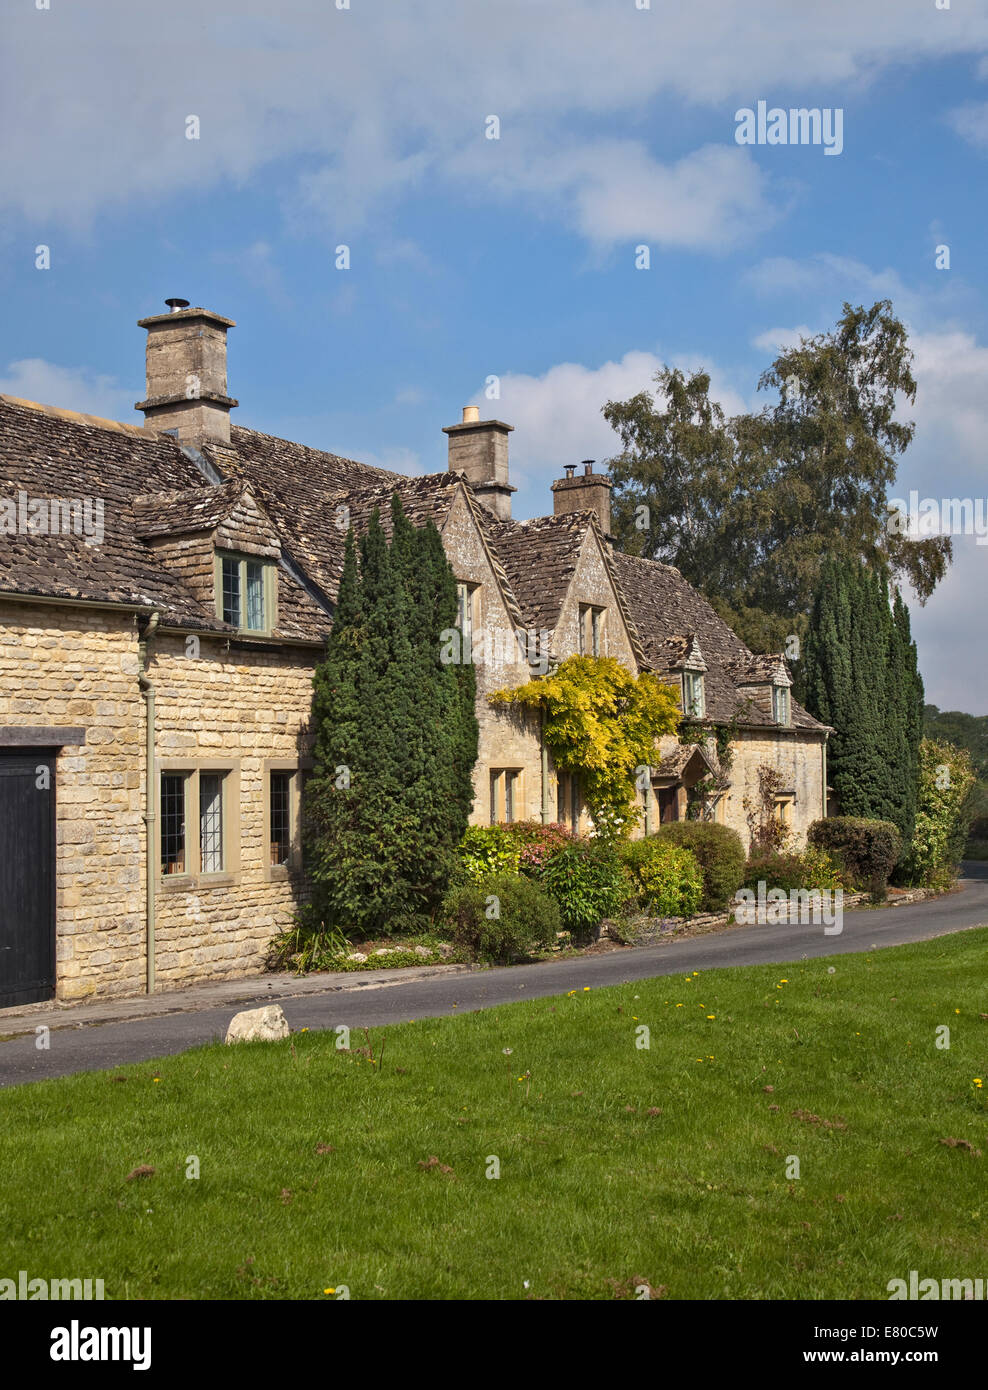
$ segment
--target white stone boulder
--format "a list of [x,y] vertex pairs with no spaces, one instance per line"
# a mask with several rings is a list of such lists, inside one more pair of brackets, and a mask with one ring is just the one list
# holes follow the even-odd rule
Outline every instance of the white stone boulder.
[[265,1007],[238,1013],[231,1021],[224,1041],[228,1044],[240,1041],[273,1040],[285,1038],[290,1035],[290,1028],[280,1005],[270,1005]]

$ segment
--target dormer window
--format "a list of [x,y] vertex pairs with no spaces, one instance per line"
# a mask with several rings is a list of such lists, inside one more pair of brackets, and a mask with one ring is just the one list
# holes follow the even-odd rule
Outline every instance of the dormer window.
[[683,672],[682,682],[683,686],[683,709],[686,716],[698,719],[705,717],[705,701],[704,678],[701,672],[687,670]]
[[274,625],[276,572],[274,563],[260,558],[226,552],[216,552],[216,610],[219,617],[231,626],[243,631],[259,633],[269,633]]
[[604,653],[604,642],[603,637],[605,608],[589,605],[580,605],[579,612],[578,655],[590,655],[600,658]]
[[788,686],[773,685],[773,721],[778,725],[788,726],[790,722],[790,691]]

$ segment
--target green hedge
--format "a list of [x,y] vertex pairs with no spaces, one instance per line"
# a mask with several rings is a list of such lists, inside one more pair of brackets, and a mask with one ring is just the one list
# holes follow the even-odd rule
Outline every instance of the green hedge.
[[443,903],[442,916],[457,943],[468,948],[478,957],[497,962],[507,962],[517,957],[530,955],[553,944],[562,925],[559,909],[554,901],[539,885],[523,875],[506,872],[492,875],[480,882],[464,884],[450,891]]
[[723,911],[744,881],[746,856],[744,845],[737,832],[725,826],[707,822],[682,821],[660,826],[653,838],[670,842],[691,852],[698,862],[703,878],[703,893],[698,911],[706,913]]
[[699,909],[704,893],[704,881],[700,866],[692,852],[665,839],[652,836],[642,839],[620,842],[618,849],[621,860],[632,876],[641,908],[653,916],[691,916]]
[[890,822],[874,819],[837,816],[814,821],[809,828],[807,838],[809,846],[826,851],[836,860],[849,887],[864,888],[874,892],[882,892],[902,852],[902,839],[898,828]]

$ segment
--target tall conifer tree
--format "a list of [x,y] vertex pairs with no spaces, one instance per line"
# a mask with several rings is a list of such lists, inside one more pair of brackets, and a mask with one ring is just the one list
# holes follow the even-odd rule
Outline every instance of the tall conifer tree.
[[898,592],[891,606],[886,580],[857,561],[828,557],[823,564],[804,651],[804,686],[808,710],[833,729],[828,750],[828,777],[837,795],[841,814],[886,819],[898,825],[906,845],[910,842],[915,814],[922,715],[922,684],[916,665],[916,648],[910,637],[908,611]]
[[436,527],[413,528],[395,496],[392,502],[393,539],[389,546],[376,511],[360,544],[359,568],[352,535],[348,537],[343,579],[326,655],[315,675],[316,766],[306,790],[308,868],[313,882],[313,906],[319,921],[367,931],[421,925],[431,916],[449,881],[472,802],[472,771],[478,747],[472,668],[445,667],[440,659],[442,629],[455,625],[457,588]]

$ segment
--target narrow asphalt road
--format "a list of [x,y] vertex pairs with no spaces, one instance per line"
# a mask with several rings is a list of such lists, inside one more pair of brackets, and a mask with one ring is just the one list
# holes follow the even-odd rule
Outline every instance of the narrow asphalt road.
[[[886,909],[847,911],[841,935],[825,936],[822,926],[768,926],[742,927],[692,939],[534,965],[434,976],[377,988],[364,976],[352,976],[353,984],[280,1000],[291,1028],[376,1027],[422,1018],[464,1013],[529,998],[549,996],[585,986],[597,987],[695,970],[784,962],[864,951],[914,942],[988,923],[988,863],[966,863],[958,892],[934,901]],[[271,1002],[258,990],[257,1000],[123,1022],[59,1027],[51,1032],[48,1050],[37,1049],[31,1034],[0,1042],[0,1087],[153,1059],[223,1038],[233,1012]]]

